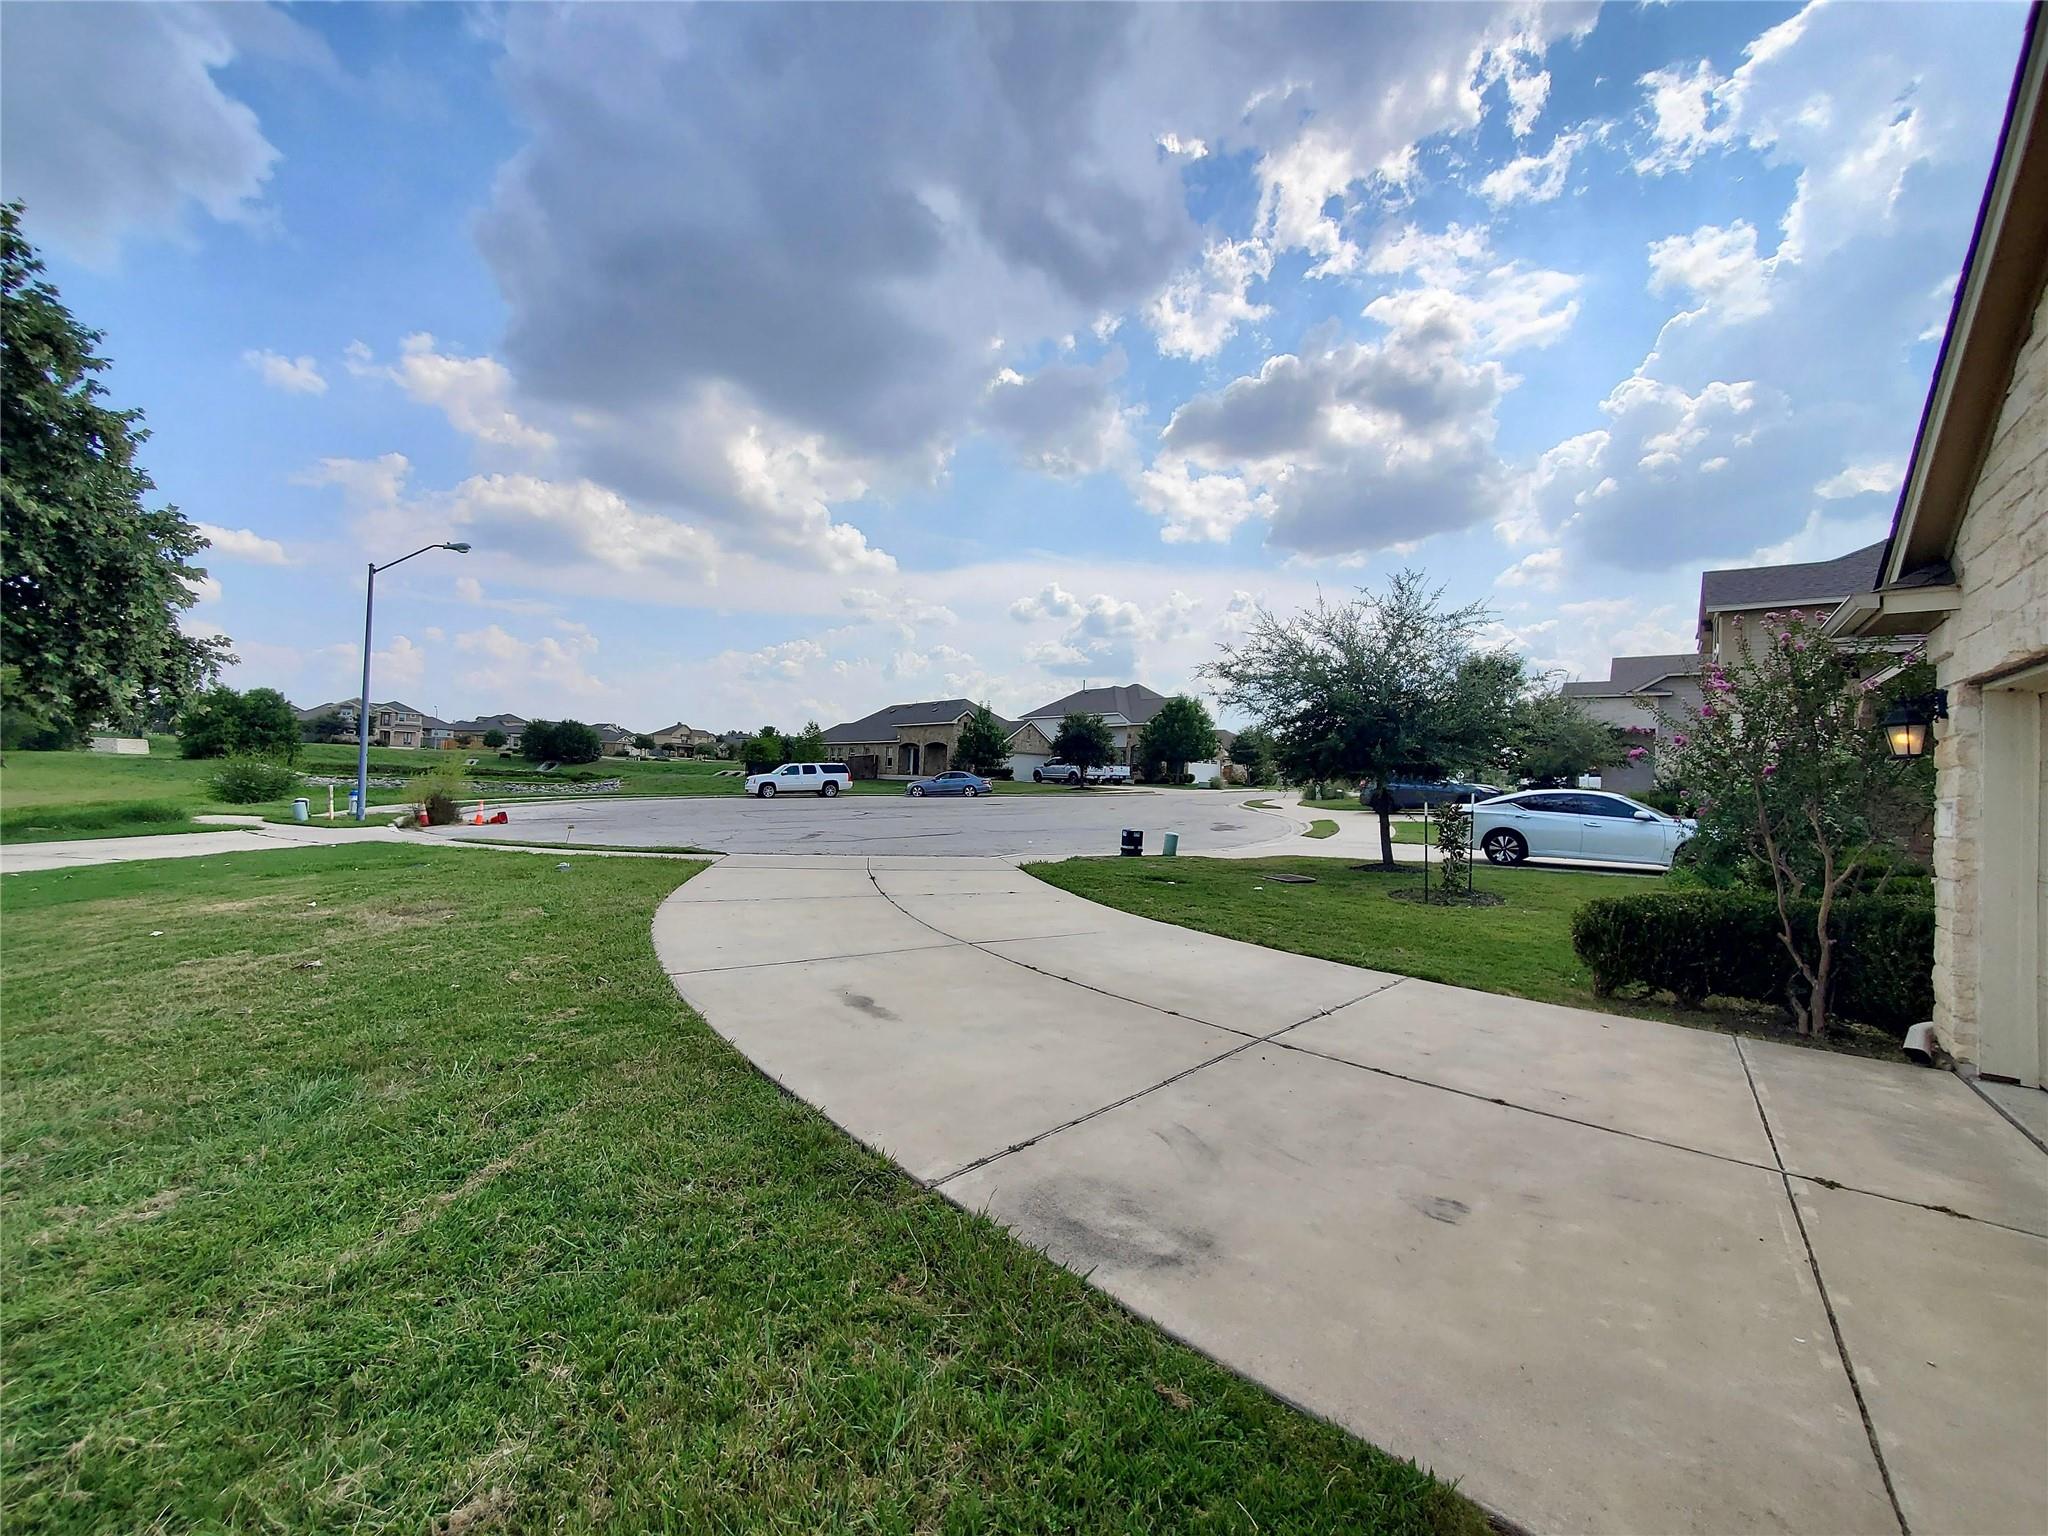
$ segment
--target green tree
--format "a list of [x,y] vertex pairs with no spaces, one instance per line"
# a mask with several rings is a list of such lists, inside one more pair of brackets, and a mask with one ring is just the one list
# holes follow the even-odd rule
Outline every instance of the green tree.
[[756,734],[741,744],[738,754],[747,773],[764,772],[794,759],[787,741],[775,727],[765,724]]
[[1276,746],[1270,732],[1254,724],[1237,733],[1229,749],[1231,760],[1246,771],[1248,784],[1259,785],[1266,783],[1273,774],[1276,754]]
[[1109,762],[1115,753],[1114,740],[1109,725],[1099,713],[1073,712],[1063,717],[1052,745],[1056,758],[1082,770],[1082,787],[1088,786],[1088,771]]
[[177,721],[180,752],[184,758],[249,757],[288,764],[296,760],[300,746],[299,723],[287,700],[275,689],[261,688],[242,693],[219,684],[192,699]]
[[[1918,658],[1886,689],[1853,682],[1868,669],[1864,648],[1833,640],[1820,630],[1825,612],[1766,612],[1754,642],[1748,625],[1739,631],[1734,664],[1709,663],[1703,675],[1704,703],[1666,721],[1671,728],[1661,765],[1696,807],[1698,858],[1733,868],[1774,894],[1792,984],[1787,997],[1800,1033],[1825,1037],[1836,961],[1833,905],[1863,872],[1932,812],[1932,761],[1892,759],[1877,720],[1886,701],[1903,693],[1932,691],[1931,668]],[[1802,936],[1795,904],[1810,901],[1811,932]]]
[[785,744],[789,758],[799,761],[820,762],[827,760],[830,754],[822,726],[815,720],[807,721],[802,731],[787,740]]
[[1618,731],[1593,717],[1578,700],[1557,690],[1546,690],[1525,696],[1514,704],[1500,763],[1518,780],[1542,786],[1572,786],[1581,777],[1620,761],[1626,749]]
[[529,723],[522,737],[522,754],[527,760],[537,762],[555,761],[566,764],[581,764],[599,761],[603,752],[602,740],[594,727],[576,720],[547,721],[536,720]]
[[1379,814],[1384,868],[1394,868],[1389,782],[1398,777],[1442,777],[1455,769],[1498,760],[1514,704],[1526,685],[1523,664],[1509,651],[1480,649],[1479,637],[1490,615],[1482,603],[1449,610],[1419,571],[1395,575],[1384,596],[1365,591],[1352,601],[1334,605],[1324,600],[1286,620],[1260,608],[1242,643],[1202,669],[1227,705],[1242,709],[1274,733],[1282,768],[1297,781],[1346,777],[1374,786],[1370,801]]
[[0,541],[0,637],[16,674],[13,702],[51,720],[86,729],[97,722],[127,724],[157,705],[180,705],[232,660],[226,639],[186,636],[177,624],[205,570],[188,562],[207,542],[176,508],[143,505],[155,483],[133,461],[146,436],[140,410],[111,410],[96,376],[110,365],[96,350],[102,334],[79,325],[41,274],[42,264],[19,230],[20,204],[0,206]]
[[1008,732],[999,718],[985,703],[975,707],[962,726],[954,756],[956,765],[974,773],[987,775],[1009,760]]
[[486,748],[495,749],[503,748],[507,740],[506,733],[502,729],[493,728],[486,731],[483,736],[483,743]]
[[656,748],[656,743],[652,737],[644,733],[636,733],[632,739],[632,744],[636,750],[643,752],[653,752]]
[[306,728],[306,734],[311,741],[324,743],[336,741],[352,732],[339,713],[330,709],[317,716]]
[[1191,762],[1205,762],[1217,755],[1216,734],[1211,716],[1199,700],[1183,693],[1168,699],[1140,732],[1138,756],[1150,778],[1156,765],[1163,770],[1163,776],[1177,782]]

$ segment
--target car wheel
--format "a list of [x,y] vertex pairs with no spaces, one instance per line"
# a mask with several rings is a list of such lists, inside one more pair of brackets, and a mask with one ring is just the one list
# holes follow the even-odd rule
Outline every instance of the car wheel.
[[1522,863],[1528,856],[1528,847],[1521,835],[1511,830],[1497,828],[1484,835],[1481,846],[1490,862],[1502,865],[1512,865]]
[[760,799],[773,798],[776,793],[776,787],[772,784],[763,784],[757,792]]
[[1032,775],[1032,782],[1042,784],[1044,781],[1044,777],[1041,771],[1034,769]]
[[1082,781],[1080,773],[1070,773],[1065,780],[1066,784],[1070,787],[1078,787]]
[[913,797],[922,797],[926,794],[922,786],[916,785],[911,785],[908,791],[909,795]]
[[967,787],[964,792],[965,796],[969,798],[978,797],[979,791],[976,787]]
[[823,786],[820,792],[823,797],[836,797],[839,792],[839,786],[834,782],[828,781]]

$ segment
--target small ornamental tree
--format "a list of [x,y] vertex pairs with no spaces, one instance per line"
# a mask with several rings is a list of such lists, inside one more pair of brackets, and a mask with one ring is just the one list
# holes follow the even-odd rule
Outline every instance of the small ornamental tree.
[[1168,699],[1140,732],[1139,758],[1150,774],[1153,765],[1161,765],[1168,780],[1177,782],[1190,762],[1207,762],[1216,755],[1216,735],[1211,717],[1200,701],[1184,693]]
[[1249,726],[1237,733],[1229,749],[1232,762],[1245,770],[1248,784],[1264,785],[1274,772],[1275,744],[1269,731],[1257,726]]
[[1005,764],[1009,758],[1008,733],[1000,720],[986,704],[976,706],[963,723],[954,754],[955,765],[977,774],[986,775]]
[[774,726],[763,726],[754,736],[745,740],[738,749],[738,755],[746,772],[750,774],[766,772],[794,759],[787,741]]
[[1773,894],[1791,983],[1788,998],[1799,1032],[1819,1039],[1827,1033],[1831,984],[1838,968],[1835,904],[1905,831],[1924,819],[1933,792],[1930,762],[1893,760],[1876,720],[1885,702],[1907,690],[1927,691],[1927,668],[1916,659],[1888,687],[1855,681],[1870,668],[1868,650],[1831,640],[1819,628],[1824,612],[1766,612],[1760,627],[1739,630],[1736,661],[1726,667],[1710,661],[1703,676],[1704,702],[1671,719],[1665,770],[1697,808],[1699,859],[1717,863]]
[[821,762],[828,758],[830,750],[826,742],[824,730],[817,721],[813,720],[806,723],[803,729],[784,743],[790,760]]
[[486,731],[483,736],[483,743],[486,748],[495,749],[503,748],[507,740],[506,733],[496,727]]
[[1383,868],[1394,869],[1390,781],[1404,777],[1443,778],[1450,770],[1496,761],[1503,750],[1513,705],[1527,686],[1524,664],[1508,650],[1480,648],[1489,613],[1482,603],[1449,610],[1419,571],[1396,573],[1386,591],[1335,605],[1324,600],[1287,619],[1259,608],[1242,642],[1202,669],[1226,705],[1245,710],[1275,734],[1281,768],[1297,783],[1349,778],[1371,788],[1365,799],[1379,813]]
[[1082,785],[1086,788],[1089,771],[1109,762],[1114,754],[1114,740],[1109,726],[1099,713],[1073,712],[1063,717],[1053,744],[1055,757],[1082,770]]
[[644,733],[636,733],[632,739],[632,744],[635,749],[644,753],[656,750],[656,743],[652,737]]
[[1436,847],[1441,859],[1441,900],[1448,903],[1462,900],[1472,895],[1470,852],[1471,819],[1468,807],[1451,800],[1436,807]]

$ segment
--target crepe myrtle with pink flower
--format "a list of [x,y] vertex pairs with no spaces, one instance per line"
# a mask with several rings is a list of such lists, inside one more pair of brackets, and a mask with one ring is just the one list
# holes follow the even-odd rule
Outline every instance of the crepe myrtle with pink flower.
[[[1686,862],[1711,883],[1753,885],[1776,898],[1788,977],[1787,1001],[1801,1033],[1820,1038],[1828,1029],[1830,987],[1839,969],[1833,907],[1875,863],[1890,867],[1889,852],[1901,849],[1932,820],[1932,768],[1891,758],[1876,721],[1894,693],[1924,693],[1931,685],[1926,664],[1825,635],[1819,612],[1768,612],[1757,630],[1737,628],[1735,658],[1714,663],[1706,672],[1706,700],[1678,716],[1664,716],[1670,749],[1661,756],[1665,775],[1695,807],[1700,832],[1687,846]],[[1800,901],[1815,902],[1812,940],[1802,945],[1793,912]],[[1856,684],[1867,673],[1880,680],[1874,689]]]

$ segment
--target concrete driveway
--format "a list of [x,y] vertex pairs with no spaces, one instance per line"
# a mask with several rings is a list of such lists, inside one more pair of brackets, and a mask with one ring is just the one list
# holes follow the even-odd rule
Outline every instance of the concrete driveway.
[[1119,914],[1050,888],[1000,859],[733,857],[702,873],[659,910],[653,940],[680,992],[764,1071],[954,1200],[992,1216],[1179,1336],[1289,1398],[1449,1477],[1491,1508],[1531,1528],[1601,1531],[2036,1532],[2048,1518],[2048,1155],[1954,1076],[1482,994],[1268,951]]

